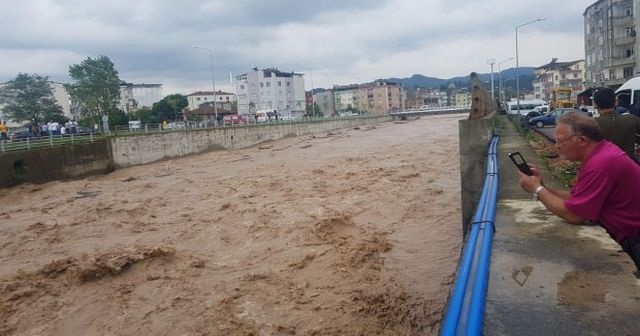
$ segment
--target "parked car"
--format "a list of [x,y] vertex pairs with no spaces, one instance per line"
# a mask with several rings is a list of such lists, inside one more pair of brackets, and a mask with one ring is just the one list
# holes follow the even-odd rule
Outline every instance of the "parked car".
[[584,113],[579,110],[571,108],[558,108],[544,115],[532,118],[527,121],[528,125],[538,127],[536,128],[541,128],[548,125],[556,125],[556,118],[560,117],[560,116],[569,112],[575,112]]
[[544,115],[544,113],[543,112],[535,111],[535,110],[526,114],[525,119],[528,122],[530,119]]
[[75,135],[78,136],[84,135],[88,135],[92,133],[97,134],[98,132],[94,129],[89,127],[79,126],[78,126],[76,130],[76,131]]
[[32,132],[29,128],[25,127],[21,127],[11,130],[9,133],[9,139],[13,142],[25,140],[28,138],[32,138],[34,137]]

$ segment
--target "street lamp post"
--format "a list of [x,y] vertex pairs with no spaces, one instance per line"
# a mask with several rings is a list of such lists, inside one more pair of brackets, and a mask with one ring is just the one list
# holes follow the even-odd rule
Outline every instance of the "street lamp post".
[[515,47],[516,55],[515,59],[516,61],[516,89],[517,103],[517,107],[518,117],[520,114],[520,103],[519,80],[519,66],[518,43],[518,28],[522,27],[526,25],[545,20],[545,18],[539,18],[534,20],[515,26]]
[[217,103],[216,98],[215,76],[214,74],[213,49],[197,46],[193,46],[193,48],[207,51],[209,54],[211,69],[211,73],[213,92],[213,103],[214,115],[215,119],[214,122],[214,126],[218,126],[218,117],[216,103]]
[[503,103],[505,100],[504,89],[502,75],[501,64],[514,59],[513,57],[506,59],[498,63],[499,79],[499,98],[501,103]]
[[491,94],[492,100],[496,101],[495,100],[494,89],[494,73],[493,68],[494,70],[495,59],[488,59],[487,62],[491,67]]

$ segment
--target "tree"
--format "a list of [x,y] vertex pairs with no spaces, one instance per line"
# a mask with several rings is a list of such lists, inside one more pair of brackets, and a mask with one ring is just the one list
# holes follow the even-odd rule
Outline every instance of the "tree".
[[132,120],[138,120],[143,124],[147,124],[158,123],[158,122],[154,117],[150,108],[146,107],[143,107],[143,108],[135,110],[134,112],[130,113],[129,119]]
[[307,110],[305,114],[305,117],[322,116],[324,116],[323,115],[318,104],[314,102],[313,104],[313,108],[312,110],[311,106],[307,106]]
[[120,91],[119,86],[121,82],[114,65],[108,57],[102,55],[95,59],[87,58],[79,64],[69,66],[69,75],[76,83],[64,85],[70,94],[72,99],[76,101],[80,107],[80,113],[86,124],[101,123],[101,115],[108,115],[110,119],[110,125],[117,125],[123,121],[122,115],[118,111],[117,104],[120,98]]
[[182,117],[182,111],[188,104],[188,100],[184,95],[178,94],[172,94],[153,104],[152,109],[152,114],[153,118],[155,118],[154,122],[157,123],[167,120],[174,120],[178,119]]
[[18,122],[28,121],[36,125],[41,122],[55,121],[60,122],[66,121],[62,108],[56,101],[53,95],[53,91],[48,81],[48,77],[34,74],[19,73],[14,80],[7,83],[4,87],[0,88],[0,96],[6,105],[3,109],[5,114],[10,118]]

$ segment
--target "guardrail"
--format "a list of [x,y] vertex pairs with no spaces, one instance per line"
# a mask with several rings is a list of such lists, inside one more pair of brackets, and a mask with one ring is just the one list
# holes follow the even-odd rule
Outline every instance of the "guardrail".
[[410,116],[415,116],[449,114],[468,113],[471,107],[448,107],[446,108],[413,108],[401,111],[393,112],[389,113],[393,120],[399,119],[404,119]]
[[91,143],[104,140],[104,136],[91,133],[84,135],[68,134],[70,135],[53,135],[41,137],[33,137],[15,140],[8,140],[0,141],[0,152],[4,152],[28,150],[78,144],[87,143]]
[[497,146],[499,139],[498,135],[494,135],[489,146],[487,158],[486,173],[482,192],[471,226],[464,249],[457,276],[449,301],[441,331],[441,336],[464,335],[482,335],[482,330],[484,319],[484,310],[488,285],[492,240],[493,239],[499,176],[498,175]]
[[133,134],[140,133],[149,133],[168,132],[203,129],[211,129],[229,127],[241,127],[267,125],[282,124],[301,123],[318,122],[334,120],[341,120],[365,118],[378,118],[382,116],[364,114],[366,115],[340,116],[314,117],[284,118],[274,119],[261,122],[257,122],[249,118],[246,122],[229,122],[222,123],[216,126],[211,122],[190,122],[170,123],[165,126],[159,123],[138,125],[131,127],[128,125],[119,125],[115,127],[115,135]]

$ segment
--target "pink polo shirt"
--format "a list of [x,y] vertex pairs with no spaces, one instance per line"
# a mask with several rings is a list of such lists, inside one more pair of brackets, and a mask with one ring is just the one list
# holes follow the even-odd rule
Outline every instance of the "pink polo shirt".
[[600,223],[615,240],[619,243],[630,237],[640,235],[640,166],[631,160],[619,147],[605,140],[598,144],[583,163],[576,182],[571,191],[571,197],[563,202],[565,207],[575,215]]

